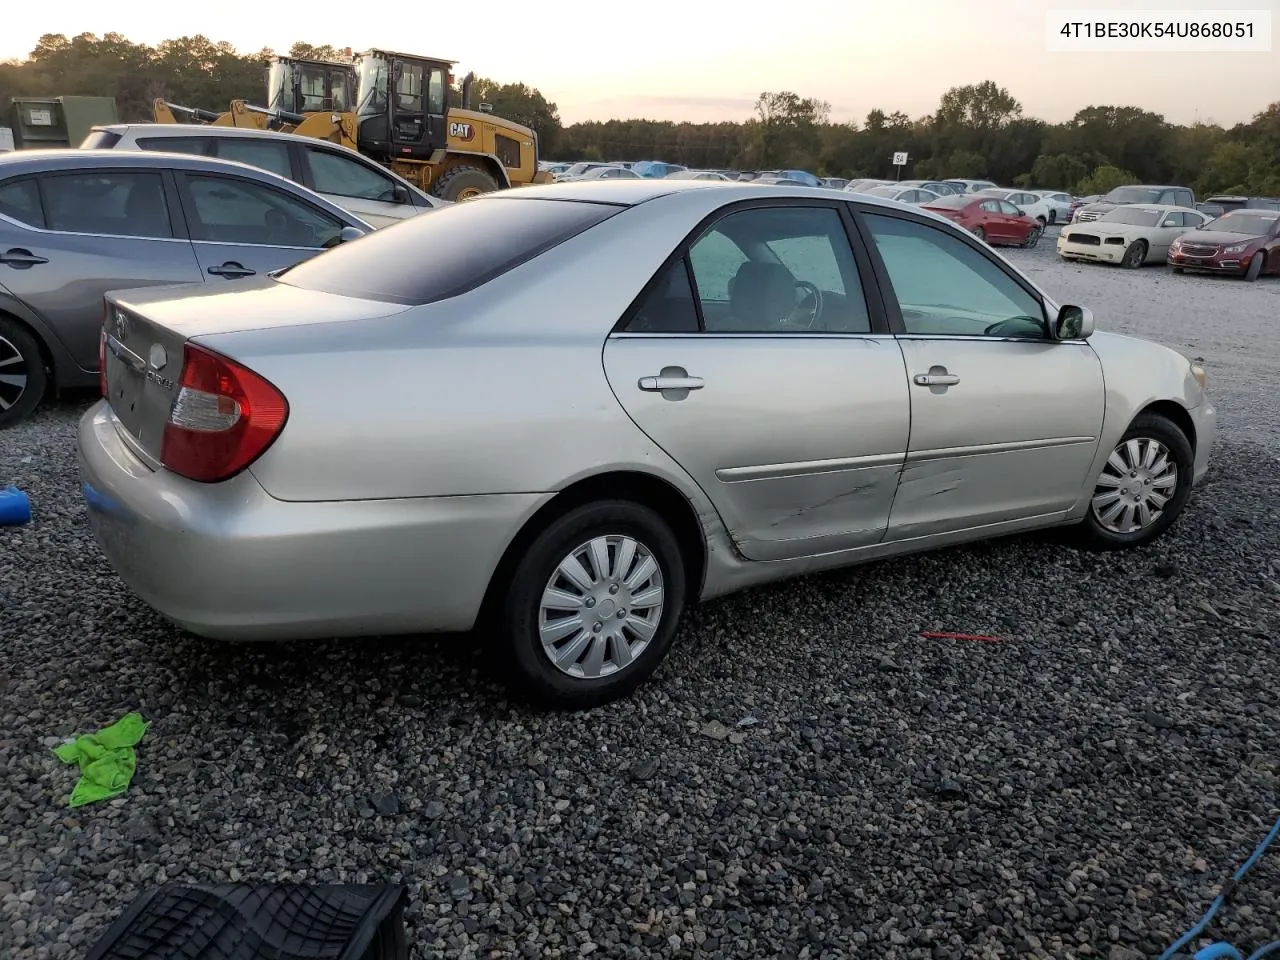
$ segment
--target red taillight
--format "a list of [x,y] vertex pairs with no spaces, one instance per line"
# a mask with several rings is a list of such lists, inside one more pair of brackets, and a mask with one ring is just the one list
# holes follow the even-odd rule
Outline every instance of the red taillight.
[[188,342],[184,347],[183,365],[178,384],[179,389],[163,433],[160,462],[168,469],[197,482],[223,481],[244,469],[265,452],[281,432],[288,417],[288,404],[282,393],[252,370],[203,347]]

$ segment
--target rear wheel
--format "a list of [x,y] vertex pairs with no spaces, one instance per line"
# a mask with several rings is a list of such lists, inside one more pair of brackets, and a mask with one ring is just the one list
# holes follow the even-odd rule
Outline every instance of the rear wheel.
[[498,190],[500,185],[488,172],[481,168],[471,165],[452,166],[433,183],[431,191],[434,196],[449,201],[459,201],[473,198],[482,194]]
[[1144,265],[1148,248],[1145,241],[1139,240],[1133,242],[1126,250],[1121,262],[1122,266],[1129,269],[1137,269]]
[[584,505],[556,520],[534,540],[517,563],[502,607],[500,628],[508,662],[518,684],[544,703],[561,708],[582,709],[627,696],[656,670],[672,644],[686,601],[686,573],[679,545],[669,525],[655,511],[630,501],[614,500]]
[[1251,282],[1256,280],[1260,277],[1265,261],[1265,255],[1260,251],[1253,255],[1244,274],[1244,279]]
[[26,418],[35,410],[45,393],[48,378],[38,343],[25,327],[6,317],[0,315],[0,428],[11,426]]
[[1079,528],[1086,545],[1099,549],[1110,550],[1144,545],[1162,535],[1182,512],[1191,492],[1194,468],[1194,456],[1189,440],[1175,424],[1160,415],[1142,414],[1136,418],[1112,452],[1095,484],[1088,513]]

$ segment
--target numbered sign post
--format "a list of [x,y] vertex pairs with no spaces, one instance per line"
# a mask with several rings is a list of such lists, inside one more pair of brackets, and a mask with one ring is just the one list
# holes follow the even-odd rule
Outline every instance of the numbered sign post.
[[908,162],[908,152],[895,152],[892,157],[892,162],[896,169],[896,180],[900,180],[902,169]]

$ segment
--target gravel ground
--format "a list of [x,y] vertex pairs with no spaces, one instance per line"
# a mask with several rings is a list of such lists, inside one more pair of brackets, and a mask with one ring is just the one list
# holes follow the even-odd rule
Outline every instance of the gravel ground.
[[[184,637],[130,596],[100,557],[86,526],[75,474],[73,430],[84,403],[56,403],[0,439],[0,482],[19,481],[34,497],[33,524],[0,533],[0,957],[80,957],[130,899],[157,882],[257,879],[406,882],[412,955],[670,957],[1153,957],[1201,914],[1220,882],[1262,837],[1280,811],[1276,679],[1280,674],[1280,404],[1257,372],[1280,365],[1280,281],[1253,284],[1057,264],[1049,237],[1042,248],[1008,254],[1063,300],[1092,304],[1102,326],[1152,337],[1206,358],[1224,429],[1213,473],[1171,535],[1145,552],[1099,557],[1065,549],[1052,537],[1022,538],[910,558],[750,592],[697,610],[659,677],[630,700],[579,716],[537,714],[508,702],[469,646],[446,639],[235,647]],[[47,749],[67,735],[107,724],[134,708],[151,720],[130,793],[110,803],[70,811],[65,802],[75,778]],[[1215,930],[1244,949],[1280,936],[1280,849],[1249,876]],[[921,640],[928,629],[998,633],[1002,644]]]

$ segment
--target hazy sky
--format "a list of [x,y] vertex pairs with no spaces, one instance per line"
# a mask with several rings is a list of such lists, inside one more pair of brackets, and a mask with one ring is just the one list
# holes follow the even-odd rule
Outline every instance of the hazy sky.
[[[1176,0],[878,0],[815,0],[793,4],[770,0],[686,0],[680,4],[568,0],[538,3],[491,0],[478,5],[403,4],[384,7],[316,0],[304,5],[243,0],[167,4],[161,17],[138,0],[120,5],[91,0],[61,0],[53,5],[9,4],[0,31],[0,59],[25,57],[43,33],[119,32],[133,41],[151,43],[199,32],[248,52],[267,46],[283,52],[296,40],[362,49],[379,46],[459,61],[458,71],[529,83],[557,103],[564,122],[619,117],[696,120],[744,119],[760,91],[790,90],[830,101],[834,120],[861,120],[873,107],[918,116],[933,111],[947,87],[990,79],[1008,88],[1029,115],[1060,122],[1090,104],[1134,105],[1159,112],[1174,122],[1211,121],[1229,125],[1246,119],[1280,96],[1280,41],[1268,53],[1047,53],[1045,17],[1049,10],[1161,9],[1178,5]],[[1199,0],[1182,8],[1203,10],[1260,9],[1272,11],[1273,33],[1280,24],[1280,0]],[[461,12],[455,27],[442,12],[451,9]]]

